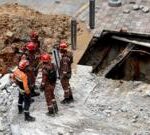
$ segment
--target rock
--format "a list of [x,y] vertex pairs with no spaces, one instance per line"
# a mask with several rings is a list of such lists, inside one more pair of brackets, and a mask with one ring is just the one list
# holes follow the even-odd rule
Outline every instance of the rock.
[[149,12],[149,8],[147,7],[143,7],[142,10],[144,13],[148,13]]
[[4,41],[0,39],[0,50],[2,50],[5,46]]
[[143,108],[140,108],[140,111],[143,111]]
[[126,9],[124,10],[123,11],[124,14],[129,14],[130,12],[130,10],[128,9]]
[[4,104],[3,103],[3,98],[0,98],[0,105]]
[[0,110],[2,113],[6,113],[7,109],[8,108],[4,106],[0,106]]
[[5,54],[10,53],[14,53],[14,49],[13,51],[12,47],[8,46],[9,47],[5,47],[1,52],[3,54],[4,54],[7,53]]
[[6,34],[7,37],[11,37],[15,34],[13,32],[9,31],[7,31]]
[[142,9],[145,7],[142,5],[140,5],[139,8]]
[[110,114],[111,112],[111,110],[104,110],[105,113]]
[[70,130],[69,133],[71,135],[75,134],[74,133],[73,130]]
[[81,20],[80,18],[81,22],[85,22],[86,20],[86,18],[81,18]]
[[126,107],[122,107],[120,110],[122,111],[120,112],[127,112],[128,111]]
[[59,132],[58,131],[58,135],[63,135],[63,133]]
[[46,36],[51,37],[52,37],[52,33],[53,34],[50,28],[46,27],[43,27],[42,29],[44,32]]
[[140,9],[139,5],[134,4],[136,5],[133,6],[133,10],[139,10]]
[[129,4],[135,4],[137,3],[133,0],[130,0]]
[[140,118],[138,117],[140,116],[136,115],[132,117],[135,119]]
[[18,86],[14,83],[13,82],[12,87],[16,87]]
[[112,110],[112,106],[111,108],[109,105],[108,110]]
[[133,119],[132,122],[132,123],[136,123],[138,120],[137,119]]
[[144,96],[145,97],[150,97],[150,91],[147,90]]
[[2,117],[0,117],[0,132],[4,131],[4,127],[2,119]]
[[59,0],[55,0],[55,3],[59,4],[61,1]]

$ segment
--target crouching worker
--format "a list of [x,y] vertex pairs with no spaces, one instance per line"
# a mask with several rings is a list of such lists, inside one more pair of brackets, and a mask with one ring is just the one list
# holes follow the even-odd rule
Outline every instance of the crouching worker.
[[45,96],[48,108],[48,112],[47,115],[52,116],[54,116],[58,111],[57,103],[55,99],[54,91],[56,83],[56,71],[53,63],[51,63],[51,57],[50,55],[46,53],[47,54],[42,54],[41,56],[41,60],[43,65],[42,66],[42,76],[41,91],[44,91]]
[[[24,109],[25,121],[35,121],[35,118],[31,116],[30,117],[29,111],[31,99],[29,86],[28,85],[29,81],[28,83],[28,78],[26,73],[28,69],[29,64],[28,60],[21,60],[19,63],[19,64],[18,68],[14,71],[13,76],[12,76],[15,81],[15,82],[18,86],[20,88],[19,92],[18,107],[19,113],[20,115],[23,111]],[[24,106],[23,108],[23,104],[24,102]]]

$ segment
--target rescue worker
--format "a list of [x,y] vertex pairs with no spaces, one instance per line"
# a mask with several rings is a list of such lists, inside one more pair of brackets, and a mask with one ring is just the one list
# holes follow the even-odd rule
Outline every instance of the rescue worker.
[[32,31],[29,36],[30,36],[30,42],[32,42],[36,44],[36,53],[41,53],[40,46],[40,42],[38,38],[39,38],[38,33],[34,31]]
[[67,50],[68,46],[66,42],[64,41],[62,41],[59,46],[60,51],[61,55],[60,66],[60,79],[62,86],[62,87],[64,91],[64,99],[60,102],[63,104],[69,103],[73,102],[73,97],[70,85],[69,80],[71,77],[71,65],[73,62],[73,56],[72,52],[71,52]]
[[[29,85],[31,90],[31,94],[32,98],[34,96],[38,96],[41,94],[37,92],[35,92],[35,81],[36,77],[35,73],[36,75],[35,71],[37,67],[39,60],[38,61],[39,57],[36,57],[35,53],[36,47],[35,43],[31,42],[28,42],[25,46],[24,51],[24,55],[21,56],[24,57],[26,56],[27,60],[29,60],[29,69],[30,69],[28,73],[29,80],[30,84]],[[22,57],[21,59],[23,59]]]
[[56,83],[56,71],[54,65],[51,61],[51,56],[48,54],[46,53],[41,55],[41,60],[43,64],[42,67],[42,76],[41,91],[44,91],[45,96],[48,108],[48,112],[47,115],[54,116],[58,111],[57,103],[55,98],[54,91]]
[[30,36],[30,42],[32,42],[36,45],[35,52],[37,64],[36,66],[36,70],[34,71],[35,75],[35,77],[37,77],[38,71],[39,67],[38,69],[39,66],[38,66],[40,62],[39,58],[41,54],[42,50],[40,47],[41,47],[40,44],[40,42],[38,38],[39,38],[39,36],[37,32],[33,31],[32,31],[29,36]]
[[[29,109],[31,101],[30,90],[28,85],[29,81],[28,83],[28,78],[26,73],[28,69],[29,63],[29,61],[25,60],[21,60],[19,63],[19,64],[18,68],[14,71],[13,75],[13,79],[14,79],[16,84],[18,85],[20,89],[19,93],[18,106],[19,113],[20,115],[23,111],[24,109],[25,121],[35,121],[35,118],[31,116],[30,117],[29,110]],[[23,101],[24,103],[24,108],[23,105]]]

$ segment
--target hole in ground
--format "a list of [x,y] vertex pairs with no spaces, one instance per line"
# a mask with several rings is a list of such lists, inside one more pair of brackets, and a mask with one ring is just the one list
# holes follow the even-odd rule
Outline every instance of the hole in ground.
[[83,56],[80,60],[78,64],[84,65],[88,65],[93,67],[93,73],[104,75],[106,78],[117,79],[125,80],[129,81],[130,80],[143,81],[147,83],[150,83],[150,35],[133,33],[126,33],[104,30],[100,36],[101,37],[93,37],[86,51]]

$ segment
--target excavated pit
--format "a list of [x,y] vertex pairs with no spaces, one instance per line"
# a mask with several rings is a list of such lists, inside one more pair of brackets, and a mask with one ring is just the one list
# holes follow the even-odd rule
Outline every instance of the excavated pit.
[[127,81],[131,80],[142,81],[148,83],[150,83],[150,47],[150,35],[133,33],[121,32],[117,32],[104,30],[100,36],[101,37],[93,37],[86,51],[81,59],[80,58],[79,64],[84,65],[88,65],[93,67],[93,73],[94,73],[98,75],[103,75],[107,78],[118,80],[127,80]]

